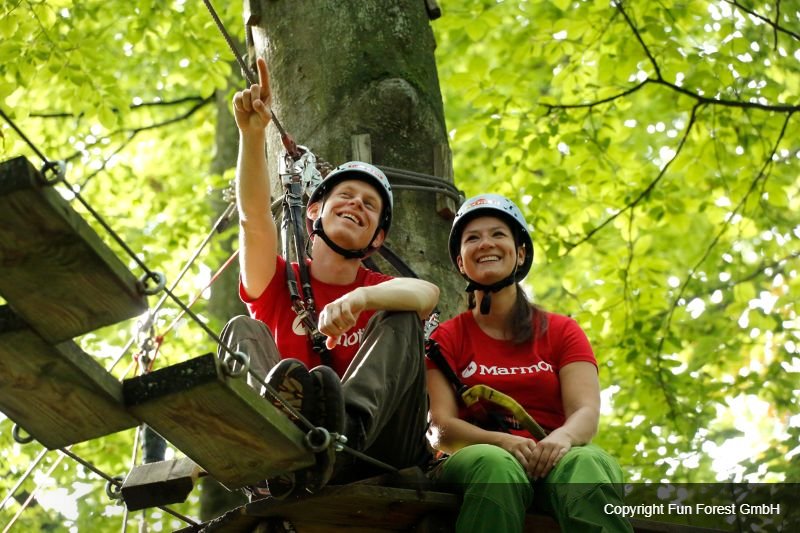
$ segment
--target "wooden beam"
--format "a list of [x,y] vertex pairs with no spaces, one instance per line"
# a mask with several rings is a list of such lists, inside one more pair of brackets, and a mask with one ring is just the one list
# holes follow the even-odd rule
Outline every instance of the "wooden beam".
[[165,505],[184,502],[192,490],[198,477],[206,473],[189,458],[182,458],[137,465],[133,468],[126,478],[121,488],[121,494],[129,511],[137,510]]
[[[328,486],[317,493],[297,500],[262,499],[235,509],[201,525],[202,531],[231,533],[259,531],[257,527],[267,524],[276,526],[265,531],[297,531],[305,533],[366,533],[402,531],[452,533],[461,501],[457,494],[355,483],[341,486]],[[636,533],[721,533],[726,530],[700,527],[632,518],[630,522]],[[554,518],[530,510],[526,516],[524,531],[532,533],[559,533],[561,529]],[[196,531],[197,527],[188,527],[177,531],[184,533]]]
[[224,515],[203,525],[203,532],[252,532],[260,523],[274,519],[288,522],[298,531],[313,533],[400,531],[409,531],[426,516],[433,514],[452,518],[449,523],[454,523],[460,498],[453,494],[358,484],[327,486],[317,493],[298,500],[278,500],[267,498],[230,511]]
[[50,449],[56,449],[113,433],[136,426],[139,422],[123,408],[121,384],[96,361],[70,340],[54,346],[46,342],[13,313],[8,306],[0,306],[0,324],[5,330],[0,335],[0,409],[28,433]]
[[357,134],[351,136],[351,141],[352,159],[372,164],[372,159],[371,138],[370,134]]
[[140,291],[138,281],[88,224],[23,156],[0,163],[0,294],[26,322],[48,342],[55,344],[141,314],[147,309],[146,297]]
[[[452,153],[447,143],[434,145],[433,161],[434,159],[434,175],[451,184],[453,183]],[[438,214],[447,221],[452,221],[459,207],[453,199],[447,196],[436,194],[436,209]]]
[[128,409],[194,461],[229,490],[252,484],[272,476],[310,466],[314,463],[314,456],[303,445],[304,434],[280,411],[247,384],[245,378],[232,378],[224,375],[217,357],[211,353],[134,378],[123,381],[123,393]]

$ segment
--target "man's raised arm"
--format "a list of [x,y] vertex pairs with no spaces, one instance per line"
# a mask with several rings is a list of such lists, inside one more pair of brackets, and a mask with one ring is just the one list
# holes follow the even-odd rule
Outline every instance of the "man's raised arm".
[[240,132],[236,179],[236,194],[240,225],[240,266],[242,282],[247,295],[252,298],[260,297],[275,274],[277,248],[277,228],[270,211],[271,193],[265,152],[266,128],[271,119],[270,105],[271,99],[268,70],[264,58],[258,58],[259,83],[235,94],[233,100],[234,117]]

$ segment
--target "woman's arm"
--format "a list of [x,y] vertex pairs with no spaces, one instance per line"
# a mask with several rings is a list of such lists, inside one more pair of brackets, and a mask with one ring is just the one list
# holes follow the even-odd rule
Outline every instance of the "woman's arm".
[[491,444],[501,447],[516,457],[527,471],[533,466],[530,461],[537,444],[531,439],[502,432],[484,430],[458,417],[458,407],[455,393],[452,387],[439,369],[429,369],[427,373],[430,402],[431,426],[429,433],[429,440],[434,448],[451,454],[470,444]]
[[533,456],[531,473],[534,478],[544,477],[572,446],[585,444],[591,441],[598,429],[600,405],[599,383],[596,366],[588,362],[575,362],[562,367],[559,373],[562,399],[566,420],[564,424],[550,433],[546,438],[540,441]]

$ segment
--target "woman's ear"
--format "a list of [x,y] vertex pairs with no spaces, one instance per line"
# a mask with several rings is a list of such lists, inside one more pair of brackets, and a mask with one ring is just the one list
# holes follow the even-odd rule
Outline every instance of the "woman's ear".
[[462,255],[458,255],[456,260],[457,262],[458,269],[461,274],[465,274],[465,273],[463,265],[463,260],[461,256]]
[[518,247],[517,251],[518,259],[518,266],[522,266],[524,264],[526,256],[526,247],[523,245]]

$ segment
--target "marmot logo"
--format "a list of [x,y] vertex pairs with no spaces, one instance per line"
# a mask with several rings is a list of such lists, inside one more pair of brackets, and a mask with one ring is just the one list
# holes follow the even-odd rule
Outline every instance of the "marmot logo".
[[477,369],[477,364],[473,361],[463,370],[461,374],[463,378],[468,378],[474,374]]
[[297,335],[306,335],[307,331],[304,325],[300,316],[296,316],[292,324],[292,331]]

